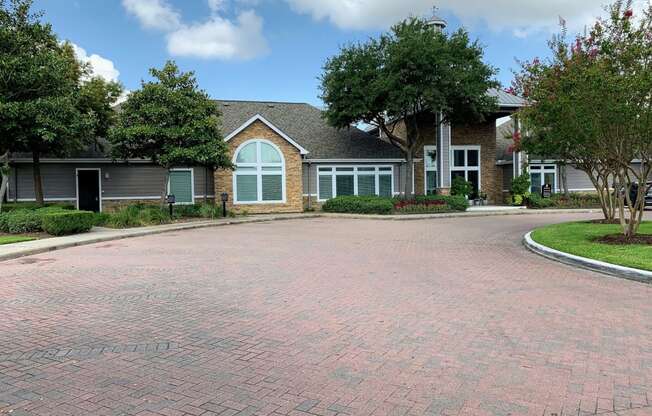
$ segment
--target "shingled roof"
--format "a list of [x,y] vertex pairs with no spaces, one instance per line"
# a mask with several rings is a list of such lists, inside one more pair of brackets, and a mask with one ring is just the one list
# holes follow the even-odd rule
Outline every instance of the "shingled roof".
[[256,115],[260,115],[286,134],[308,151],[307,159],[404,159],[399,150],[375,136],[354,127],[347,129],[339,130],[329,126],[322,116],[322,111],[318,108],[306,103],[243,101],[217,100],[216,103],[222,115],[223,133],[226,137]]

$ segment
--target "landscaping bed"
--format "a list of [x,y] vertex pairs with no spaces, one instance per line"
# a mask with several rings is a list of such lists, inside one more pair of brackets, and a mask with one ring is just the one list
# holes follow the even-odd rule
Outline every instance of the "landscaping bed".
[[528,208],[533,209],[600,209],[601,207],[600,201],[597,194],[585,193],[572,193],[567,196],[563,194],[554,194],[549,198],[544,198],[537,194],[530,194],[526,199]]
[[589,221],[550,225],[536,230],[530,235],[534,241],[550,248],[563,252],[579,256],[622,266],[652,271],[652,246],[648,242],[652,237],[652,222],[643,222],[639,232],[641,236],[629,242],[625,242],[621,237],[617,237],[621,231],[621,226],[614,224],[599,224]]
[[[176,205],[173,209],[173,213],[171,216],[168,207],[161,208],[160,205],[138,204],[133,204],[120,209],[114,212],[95,214],[95,225],[111,228],[116,228],[120,229],[167,224],[177,222],[185,222],[204,219],[214,219],[222,217],[222,208],[216,205],[210,204]],[[229,216],[233,216],[233,213],[229,212]]]
[[369,196],[340,196],[327,201],[322,205],[322,210],[326,212],[339,213],[368,214],[383,215],[391,215],[439,213],[462,212],[468,210],[469,204],[465,197],[459,196],[427,195],[429,196],[416,196],[410,199]]

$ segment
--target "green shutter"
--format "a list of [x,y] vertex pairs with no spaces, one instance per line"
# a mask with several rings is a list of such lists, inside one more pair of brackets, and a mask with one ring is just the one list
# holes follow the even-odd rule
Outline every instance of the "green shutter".
[[392,176],[390,175],[379,175],[379,195],[385,197],[392,197]]
[[319,200],[327,200],[332,198],[332,177],[329,173],[329,175],[319,175]]
[[354,195],[354,175],[336,175],[336,196],[343,196]]
[[253,175],[236,175],[236,193],[237,201],[242,202],[253,202],[257,201],[258,196],[257,191],[257,176]]
[[169,193],[175,196],[176,203],[194,203],[192,196],[192,175],[191,171],[170,171],[170,176],[169,180],[170,186]]
[[263,201],[280,201],[283,199],[282,188],[282,175],[262,175],[262,195]]
[[358,175],[358,196],[376,196],[375,175]]

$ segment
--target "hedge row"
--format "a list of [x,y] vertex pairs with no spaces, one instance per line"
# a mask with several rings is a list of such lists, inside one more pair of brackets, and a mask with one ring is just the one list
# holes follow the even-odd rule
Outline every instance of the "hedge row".
[[328,212],[340,213],[373,214],[386,215],[396,213],[435,213],[457,211],[466,211],[469,205],[467,199],[461,196],[427,195],[429,196],[417,196],[411,199],[397,198],[391,198],[372,196],[340,196],[327,201],[322,205],[322,210]]
[[532,194],[528,196],[526,202],[528,207],[532,209],[543,209],[547,208],[566,209],[598,208],[601,206],[599,198],[597,194],[583,193],[571,193],[567,196],[560,194],[554,194],[549,198],[544,198],[537,194]]
[[79,211],[71,210],[67,208],[59,206],[51,206],[38,209],[16,209],[0,214],[0,232],[15,234],[34,233],[44,231],[52,235],[66,235],[90,231],[95,221],[95,214],[91,212]]
[[371,214],[387,215],[392,213],[394,209],[394,205],[391,198],[372,196],[338,196],[340,197],[333,198],[325,202],[322,207],[322,210],[327,212],[342,213]]

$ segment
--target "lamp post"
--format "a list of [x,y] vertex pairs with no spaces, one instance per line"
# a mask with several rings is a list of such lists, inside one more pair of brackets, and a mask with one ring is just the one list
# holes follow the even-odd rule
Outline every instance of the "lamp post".
[[223,217],[226,217],[227,215],[226,203],[228,202],[229,197],[228,193],[224,192],[225,193],[221,193],[222,209],[223,213]]

